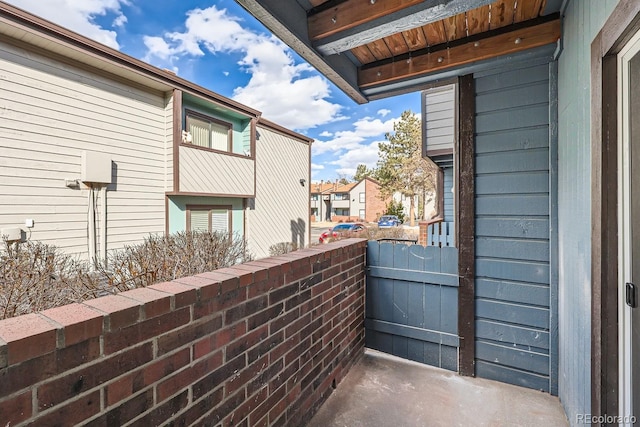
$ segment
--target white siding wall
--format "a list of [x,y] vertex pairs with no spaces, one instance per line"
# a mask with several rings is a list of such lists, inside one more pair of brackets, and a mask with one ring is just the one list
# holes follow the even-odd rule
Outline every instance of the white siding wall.
[[423,91],[423,118],[426,146],[427,151],[438,150],[453,149],[455,136],[455,84],[430,89]]
[[571,0],[567,7],[563,24],[563,51],[559,59],[559,139],[558,160],[559,180],[558,187],[559,255],[559,395],[571,422],[576,423],[576,414],[591,413],[590,397],[591,311],[591,198],[590,105],[590,45],[616,4],[618,0]]
[[35,225],[30,234],[31,239],[55,244],[68,252],[87,255],[87,225],[88,191],[65,187],[65,179],[80,178],[82,150],[103,152],[112,155],[114,183],[109,188],[107,200],[108,222],[108,250],[141,240],[145,235],[164,231],[165,145],[167,132],[165,94],[146,92],[52,60],[4,43],[0,43],[0,228],[24,226],[25,218],[35,219]]
[[165,102],[165,111],[165,190],[168,192],[174,191],[173,184],[173,104],[173,93],[168,93]]
[[254,159],[234,156],[181,146],[180,151],[180,192],[186,192],[207,193],[221,195],[254,195]]
[[365,202],[366,200],[366,194],[365,189],[367,181],[363,180],[359,183],[351,190],[350,195],[351,202],[350,209],[350,216],[359,218],[359,211],[365,209],[366,203],[361,203],[359,198],[360,193],[365,193]]
[[[247,213],[247,235],[250,249],[257,258],[269,257],[269,246],[282,242],[296,242],[301,246],[309,246],[309,206],[310,190],[309,173],[310,162],[308,145],[278,132],[259,126],[258,131],[260,136],[256,143],[256,197],[253,206]],[[300,179],[305,179],[304,187],[300,183]]]

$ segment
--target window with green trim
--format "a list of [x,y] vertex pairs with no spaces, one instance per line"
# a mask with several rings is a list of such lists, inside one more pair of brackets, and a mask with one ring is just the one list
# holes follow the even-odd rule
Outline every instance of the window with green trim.
[[186,112],[186,129],[190,136],[190,144],[200,147],[222,151],[231,151],[232,143],[232,125],[226,122],[189,111]]

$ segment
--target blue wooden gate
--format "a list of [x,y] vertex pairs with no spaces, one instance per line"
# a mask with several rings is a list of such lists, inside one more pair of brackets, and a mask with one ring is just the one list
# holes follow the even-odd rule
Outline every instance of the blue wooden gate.
[[398,244],[369,241],[367,251],[367,263],[365,341],[367,347],[419,362],[451,370],[457,372],[457,350],[460,342],[457,334],[458,300],[458,253],[456,248]]

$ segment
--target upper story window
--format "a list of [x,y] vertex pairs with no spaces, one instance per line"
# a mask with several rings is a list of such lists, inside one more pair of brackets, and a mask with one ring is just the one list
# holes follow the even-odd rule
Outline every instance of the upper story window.
[[334,200],[349,200],[349,193],[335,193],[334,196]]
[[311,194],[311,201],[317,201],[318,199],[318,194]]
[[359,195],[359,203],[365,203],[365,194],[364,192],[360,192]]
[[191,144],[197,146],[222,151],[232,151],[232,124],[210,117],[190,111],[186,111],[186,130],[190,133]]

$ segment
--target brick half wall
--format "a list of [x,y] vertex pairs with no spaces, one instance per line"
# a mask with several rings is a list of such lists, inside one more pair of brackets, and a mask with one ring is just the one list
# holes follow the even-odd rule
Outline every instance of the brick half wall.
[[364,352],[365,239],[348,239],[312,248],[101,298],[0,321],[0,424],[14,427],[25,425],[66,425],[85,424],[99,426],[130,425],[141,426],[164,425],[304,425]]

